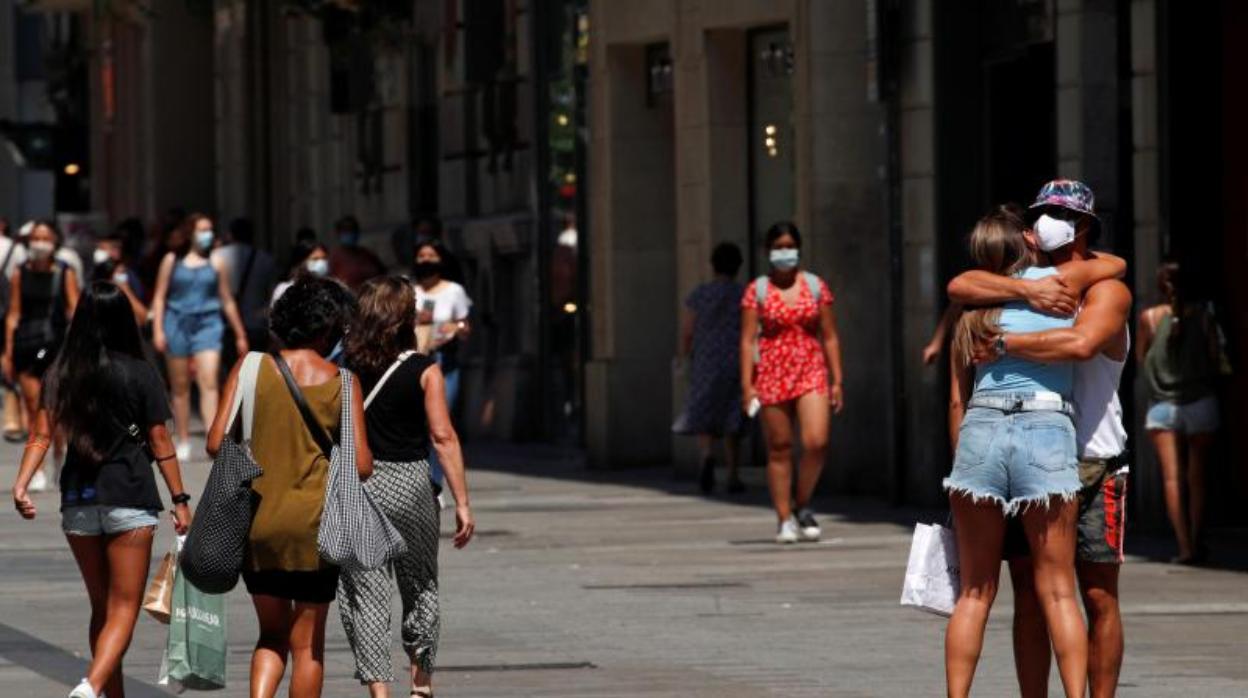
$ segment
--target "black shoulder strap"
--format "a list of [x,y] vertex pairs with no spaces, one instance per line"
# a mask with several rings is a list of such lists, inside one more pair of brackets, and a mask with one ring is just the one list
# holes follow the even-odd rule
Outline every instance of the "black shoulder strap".
[[333,443],[325,429],[315,418],[293,376],[287,363],[278,353],[273,353],[272,356],[297,406],[309,432],[327,458],[331,458]]

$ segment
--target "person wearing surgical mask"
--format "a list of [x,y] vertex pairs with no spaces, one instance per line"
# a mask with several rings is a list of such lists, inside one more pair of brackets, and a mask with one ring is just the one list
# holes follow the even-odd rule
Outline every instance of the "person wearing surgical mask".
[[[831,292],[822,278],[801,269],[801,235],[794,223],[782,222],[772,225],[765,236],[770,272],[749,284],[741,301],[742,322],[740,344],[742,407],[749,416],[760,416],[768,450],[767,479],[778,524],[776,542],[782,544],[819,540],[821,532],[810,503],[824,465],[831,416],[843,410],[842,363]],[[795,419],[801,436],[802,449],[795,488],[792,449]]]
[[[5,327],[5,348],[2,365],[5,381],[18,386],[28,415],[37,414],[41,402],[41,386],[43,375],[58,354],[79,296],[79,278],[73,268],[55,258],[60,242],[60,233],[51,221],[34,221],[26,242],[26,261],[14,271],[10,283],[10,295]],[[37,492],[48,488],[48,479],[41,468],[33,476],[28,489]],[[63,441],[57,440],[54,464],[59,464],[63,449]]]
[[329,275],[329,251],[325,246],[314,240],[298,240],[293,247],[286,279],[275,286],[270,302],[270,307],[276,304],[285,292],[299,279],[305,277],[325,277]]
[[200,415],[205,425],[210,424],[216,412],[219,392],[219,373],[225,330],[222,315],[234,333],[237,356],[244,356],[249,349],[246,331],[236,302],[230,288],[224,261],[211,254],[216,241],[212,218],[196,212],[187,217],[182,226],[185,232],[182,244],[165,255],[158,272],[152,306],[153,342],[157,351],[165,355],[172,397],[178,459],[188,460],[192,453],[189,438],[191,360],[199,395]]
[[117,284],[129,301],[136,318],[136,323],[141,327],[147,323],[148,308],[142,301],[144,294],[142,283],[125,262],[123,253],[124,239],[122,232],[118,230],[98,240],[92,255],[92,280],[107,280]]

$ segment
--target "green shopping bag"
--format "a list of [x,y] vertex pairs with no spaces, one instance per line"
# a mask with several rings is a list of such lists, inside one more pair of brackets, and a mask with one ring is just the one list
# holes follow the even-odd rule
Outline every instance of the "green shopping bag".
[[208,594],[196,588],[179,571],[175,576],[172,598],[168,640],[161,667],[159,684],[172,686],[179,691],[186,689],[205,690],[220,689],[225,687],[227,633],[225,595]]

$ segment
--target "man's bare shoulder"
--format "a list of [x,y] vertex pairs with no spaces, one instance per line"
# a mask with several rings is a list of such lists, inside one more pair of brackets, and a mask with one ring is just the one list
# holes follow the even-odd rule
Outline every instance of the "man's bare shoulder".
[[1132,295],[1126,284],[1119,279],[1105,279],[1092,284],[1085,293],[1085,303],[1094,300],[1101,302],[1125,302],[1129,305],[1132,301]]

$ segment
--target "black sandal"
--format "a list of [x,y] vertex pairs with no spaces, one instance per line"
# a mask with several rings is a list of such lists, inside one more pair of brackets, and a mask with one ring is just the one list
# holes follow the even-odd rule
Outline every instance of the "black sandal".
[[434,695],[431,689],[412,689],[409,698],[434,698]]

